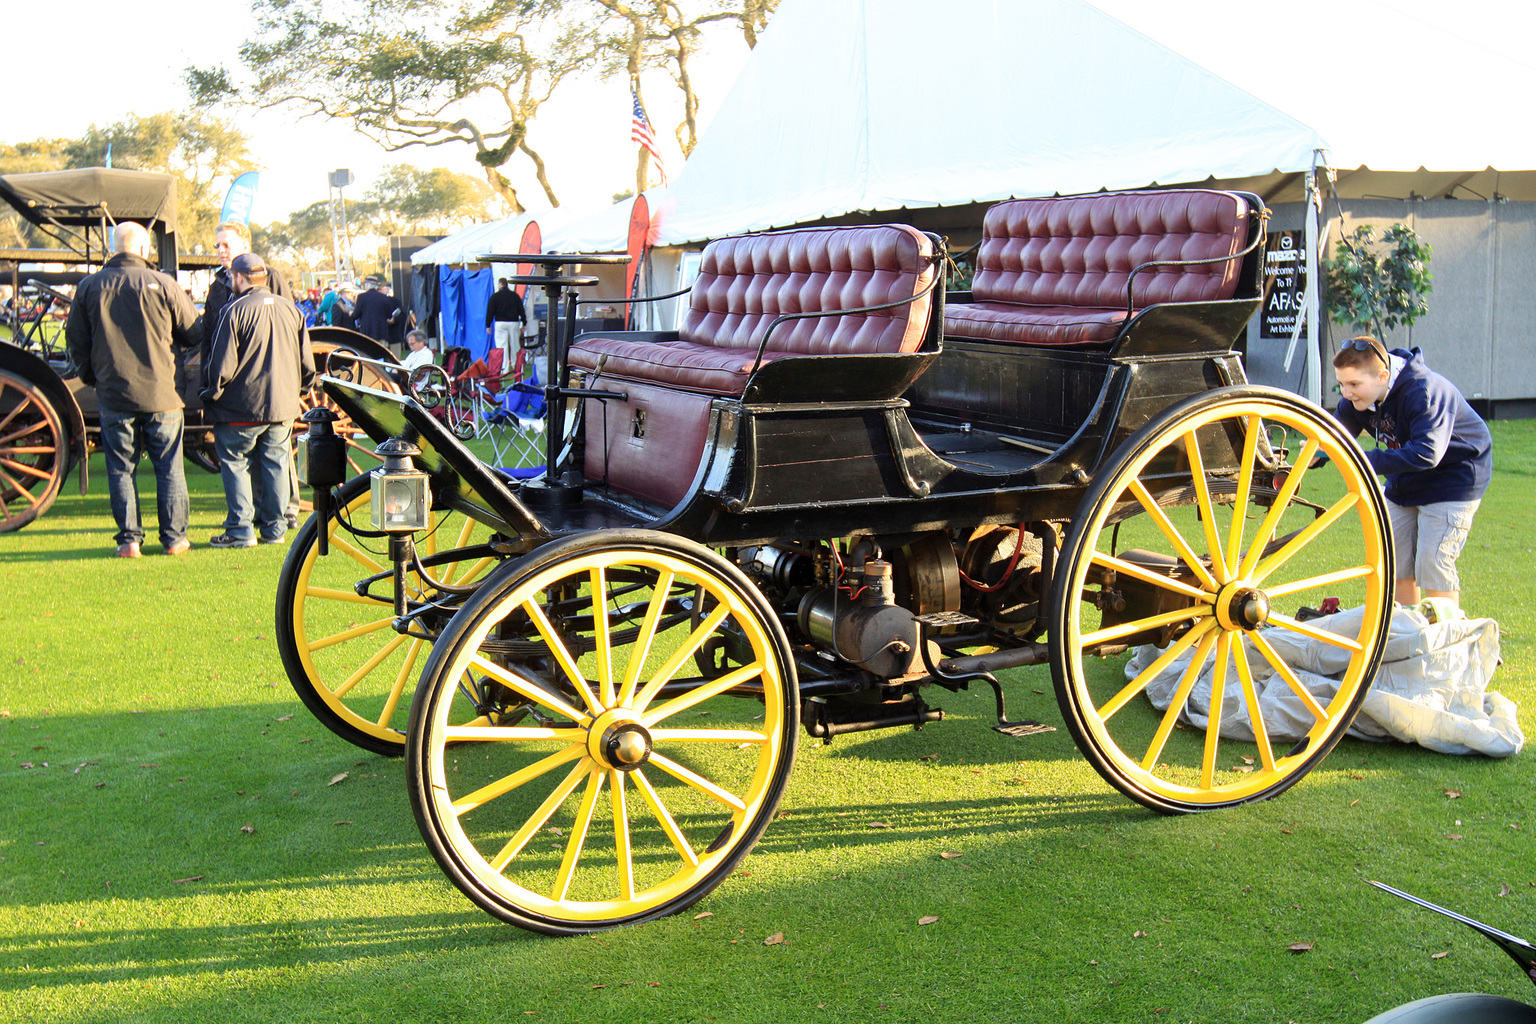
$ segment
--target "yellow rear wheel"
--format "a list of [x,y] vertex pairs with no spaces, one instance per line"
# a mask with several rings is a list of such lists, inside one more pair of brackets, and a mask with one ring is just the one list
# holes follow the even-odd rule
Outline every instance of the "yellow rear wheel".
[[[1245,387],[1209,393],[1183,403],[1139,430],[1103,465],[1082,502],[1063,546],[1051,604],[1051,655],[1060,706],[1081,749],[1109,783],[1149,807],[1170,813],[1206,810],[1268,798],[1286,789],[1317,765],[1346,732],[1378,666],[1392,610],[1392,541],[1380,489],[1362,453],[1330,416],[1284,392]],[[1304,621],[1303,607],[1319,608],[1331,596],[1349,611],[1318,623]],[[1294,667],[1310,658],[1311,674]]]
[[[481,908],[510,923],[552,934],[585,933],[651,919],[686,908],[721,882],[754,844],[773,816],[793,759],[798,712],[792,661],[782,632],[759,594],[733,566],[696,544],[649,531],[603,531],[551,543],[501,570],[466,604],[433,649],[413,706],[407,755],[413,809],[425,840],[450,879]],[[712,642],[728,642],[743,662],[721,675],[701,676],[694,656]]]
[[[434,601],[444,606],[418,618],[414,637],[394,630],[393,586],[386,538],[361,536],[347,527],[368,530],[369,477],[356,476],[338,490],[338,508],[324,525],[312,514],[296,533],[279,578],[276,607],[276,628],[280,655],[296,693],[316,717],[337,735],[365,749],[391,756],[402,755],[411,694],[431,646],[431,639],[449,621],[461,600],[436,590],[431,581],[463,587],[484,578],[500,559],[485,546],[490,529],[454,511],[432,510],[428,530],[415,540],[430,581],[413,570],[406,574],[408,611]],[[319,557],[319,529],[327,530],[330,554]]]

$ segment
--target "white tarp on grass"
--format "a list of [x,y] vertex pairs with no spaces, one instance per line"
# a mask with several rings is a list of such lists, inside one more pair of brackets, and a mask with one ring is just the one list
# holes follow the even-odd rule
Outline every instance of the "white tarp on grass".
[[[1508,757],[1521,751],[1524,740],[1513,701],[1487,689],[1499,660],[1499,628],[1496,620],[1459,618],[1430,622],[1416,610],[1398,607],[1393,613],[1391,628],[1378,675],[1349,734],[1360,738],[1408,741],[1442,753]],[[1265,638],[1319,703],[1325,704],[1338,691],[1335,676],[1343,672],[1349,652],[1286,630],[1265,629]],[[1268,734],[1273,742],[1297,741],[1316,721],[1290,687],[1261,659],[1250,661]],[[1254,737],[1235,668],[1229,663],[1222,703],[1222,738],[1252,742]],[[1208,726],[1214,662],[1211,658],[1196,682],[1180,718],[1200,730]],[[1188,652],[1157,676],[1145,691],[1154,707],[1166,711],[1193,654]],[[1362,611],[1358,607],[1310,621],[1309,625],[1352,636],[1358,633]],[[1162,652],[1151,645],[1137,648],[1126,668],[1127,678],[1134,678]]]

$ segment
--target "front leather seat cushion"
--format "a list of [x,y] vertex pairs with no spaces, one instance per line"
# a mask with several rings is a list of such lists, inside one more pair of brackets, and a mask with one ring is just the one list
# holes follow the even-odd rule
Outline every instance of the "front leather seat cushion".
[[[569,359],[571,366],[597,372],[597,382],[606,377],[645,381],[721,396],[742,395],[756,358],[756,350],[721,348],[683,341],[648,342],[625,339],[588,337],[570,350]],[[788,353],[766,352],[762,361],[766,363]],[[602,386],[589,380],[589,387]]]

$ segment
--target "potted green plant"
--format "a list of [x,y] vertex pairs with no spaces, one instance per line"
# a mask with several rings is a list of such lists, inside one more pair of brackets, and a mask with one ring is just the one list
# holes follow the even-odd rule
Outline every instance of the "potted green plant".
[[1382,339],[1385,330],[1412,324],[1429,310],[1426,296],[1431,290],[1433,276],[1428,269],[1432,251],[1406,224],[1396,223],[1383,230],[1378,248],[1374,226],[1362,225],[1340,238],[1335,249],[1335,259],[1324,261],[1327,310],[1332,318]]

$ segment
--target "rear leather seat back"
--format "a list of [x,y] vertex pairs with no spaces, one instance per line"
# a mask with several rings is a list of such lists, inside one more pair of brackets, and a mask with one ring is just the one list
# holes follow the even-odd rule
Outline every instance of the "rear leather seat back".
[[[972,290],[975,301],[1059,307],[1125,307],[1129,274],[1138,266],[1151,261],[1205,259],[1234,255],[1246,245],[1248,204],[1237,194],[1207,190],[1172,190],[1061,198],[1016,200],[996,204],[987,211]],[[1242,261],[1230,261],[1181,267],[1151,267],[1136,276],[1134,302],[1136,309],[1159,303],[1215,301],[1234,297]]]

